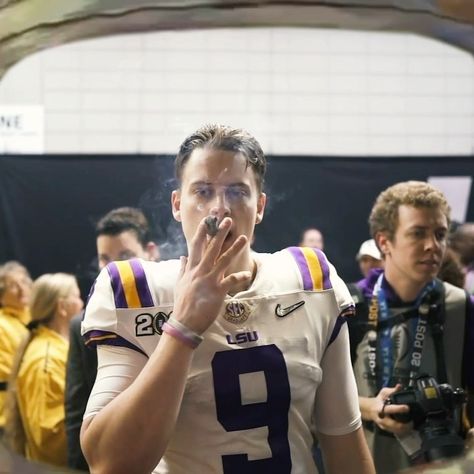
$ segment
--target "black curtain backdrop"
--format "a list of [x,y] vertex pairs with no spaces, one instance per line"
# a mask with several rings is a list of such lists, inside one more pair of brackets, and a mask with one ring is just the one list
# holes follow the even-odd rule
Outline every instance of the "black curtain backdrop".
[[[34,277],[46,272],[66,271],[78,275],[82,290],[86,291],[96,273],[94,224],[109,210],[121,206],[141,207],[151,222],[155,240],[160,244],[163,257],[170,258],[185,253],[185,246],[179,224],[173,221],[170,209],[170,193],[175,186],[172,156],[51,155],[19,156],[0,156],[0,262],[15,259],[26,265]],[[301,230],[312,225],[321,229],[325,238],[325,251],[346,282],[360,278],[355,258],[360,243],[369,237],[367,219],[377,193],[393,183],[410,179],[426,180],[431,176],[472,176],[474,172],[474,157],[379,157],[363,158],[276,156],[270,157],[266,185],[268,200],[266,215],[256,231],[255,250],[271,252],[298,243]],[[474,192],[470,193],[467,220],[474,221]]]

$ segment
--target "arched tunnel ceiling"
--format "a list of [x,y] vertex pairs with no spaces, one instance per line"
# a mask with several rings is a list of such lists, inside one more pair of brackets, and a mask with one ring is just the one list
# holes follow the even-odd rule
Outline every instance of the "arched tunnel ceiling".
[[474,0],[332,0],[241,0],[147,0],[0,0],[0,78],[8,68],[28,55],[47,48],[82,39],[131,32],[145,32],[162,30],[225,27],[276,26],[321,27],[365,30],[400,31],[416,33],[438,39],[474,53]]

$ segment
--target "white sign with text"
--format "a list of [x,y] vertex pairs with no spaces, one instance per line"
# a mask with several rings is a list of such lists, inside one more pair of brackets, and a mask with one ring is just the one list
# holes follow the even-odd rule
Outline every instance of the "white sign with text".
[[40,154],[44,152],[44,107],[40,105],[0,105],[0,154]]

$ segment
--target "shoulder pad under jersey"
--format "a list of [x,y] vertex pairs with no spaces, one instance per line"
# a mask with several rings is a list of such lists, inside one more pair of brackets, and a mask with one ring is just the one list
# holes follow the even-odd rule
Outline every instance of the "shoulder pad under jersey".
[[91,346],[102,344],[125,346],[146,354],[142,343],[149,342],[144,339],[136,339],[136,318],[142,313],[150,313],[151,317],[162,307],[172,307],[174,287],[179,270],[179,260],[158,263],[145,261],[140,259],[133,259],[126,261],[112,262],[101,271],[95,283],[86,307],[84,319],[82,323],[82,332],[84,336],[86,345]]

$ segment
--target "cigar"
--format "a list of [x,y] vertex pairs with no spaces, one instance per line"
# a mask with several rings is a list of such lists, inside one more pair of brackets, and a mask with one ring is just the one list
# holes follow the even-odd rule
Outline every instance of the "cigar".
[[205,220],[207,234],[211,236],[212,237],[216,235],[218,231],[218,218],[214,216],[207,216]]

